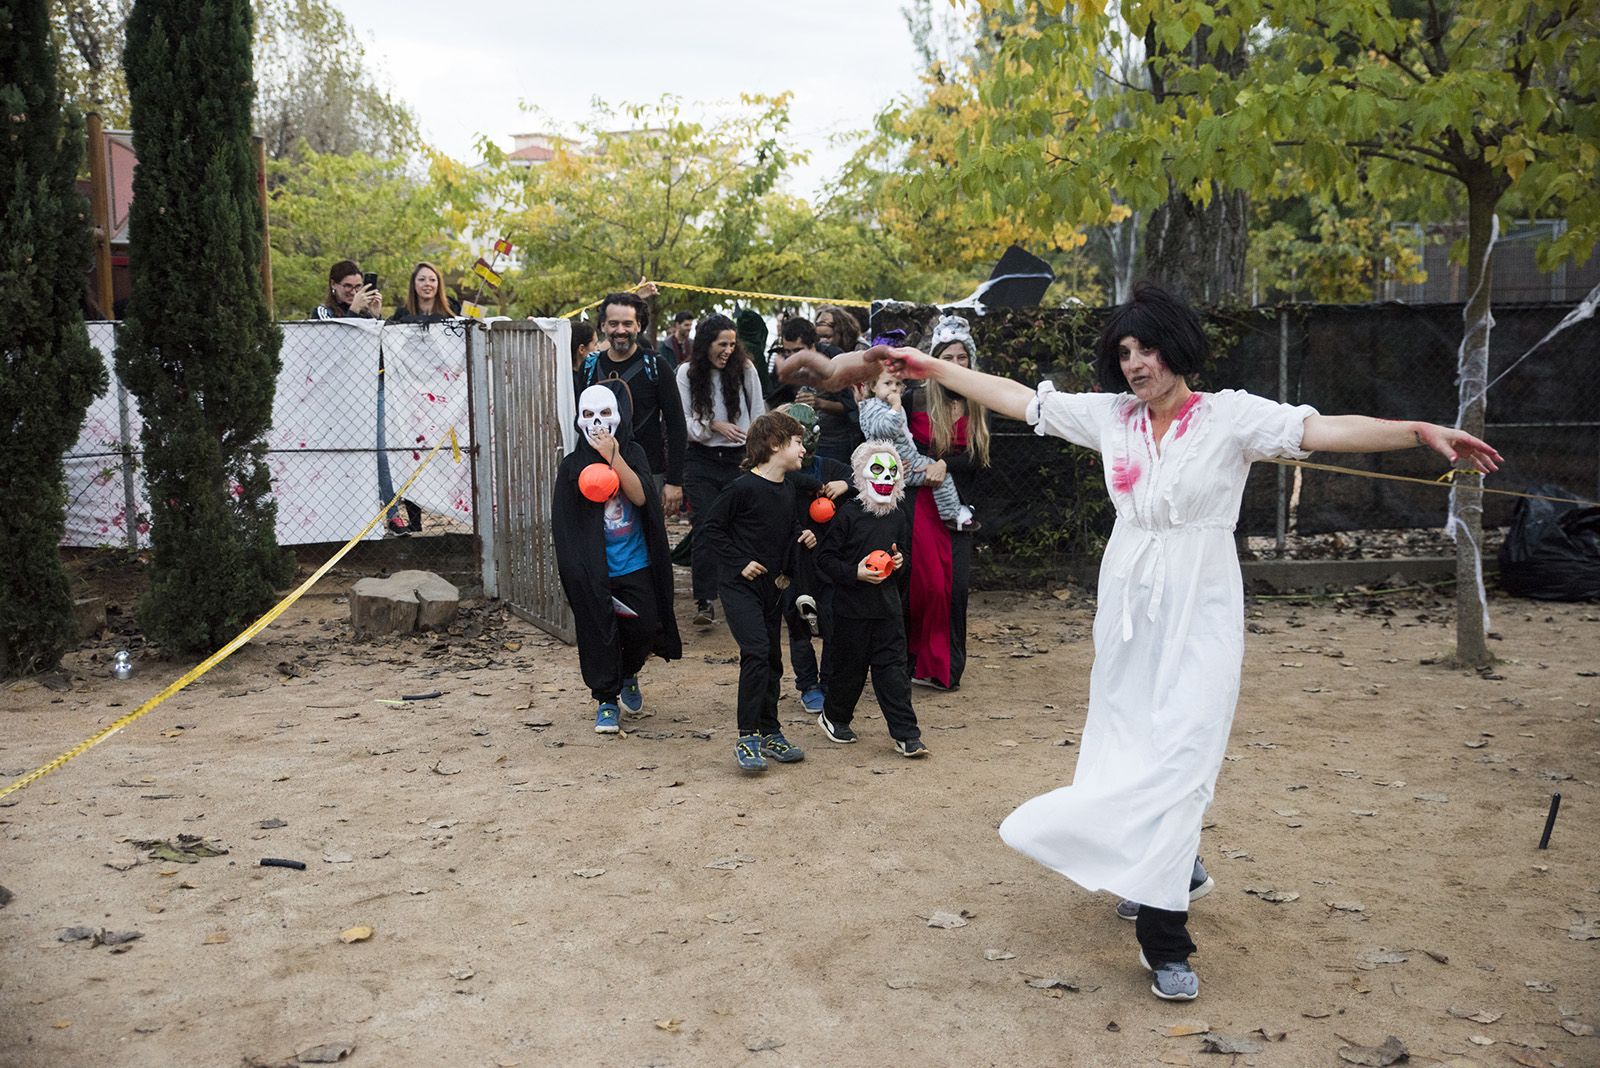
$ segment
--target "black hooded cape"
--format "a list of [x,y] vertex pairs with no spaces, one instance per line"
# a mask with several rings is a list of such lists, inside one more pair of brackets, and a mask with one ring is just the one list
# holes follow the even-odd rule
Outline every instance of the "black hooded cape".
[[[552,532],[560,582],[573,612],[581,661],[586,650],[608,648],[616,641],[617,629],[610,587],[604,535],[604,502],[593,502],[584,497],[578,487],[579,475],[589,464],[606,462],[588,442],[580,426],[576,450],[564,457],[558,468],[551,513]],[[644,449],[631,440],[631,404],[627,395],[618,393],[621,421],[616,435],[623,458],[644,483],[647,502],[638,509],[642,517],[652,583],[658,607],[659,625],[651,650],[665,660],[681,659],[682,647],[674,613],[674,581],[661,501],[656,493]]]

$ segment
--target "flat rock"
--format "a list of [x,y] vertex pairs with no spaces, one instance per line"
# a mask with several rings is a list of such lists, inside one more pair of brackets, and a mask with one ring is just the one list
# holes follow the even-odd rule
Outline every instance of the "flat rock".
[[443,630],[456,619],[461,597],[458,588],[435,573],[418,570],[405,570],[386,578],[366,578],[358,581],[352,589],[349,599],[351,619],[355,631],[361,635],[401,634],[421,629]]

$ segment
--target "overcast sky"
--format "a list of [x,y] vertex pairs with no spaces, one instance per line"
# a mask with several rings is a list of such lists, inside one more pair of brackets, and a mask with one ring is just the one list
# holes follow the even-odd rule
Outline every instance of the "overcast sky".
[[[474,141],[481,132],[510,148],[510,134],[570,125],[589,117],[591,100],[643,103],[670,92],[690,102],[731,102],[742,92],[773,94],[792,90],[792,147],[811,151],[812,163],[794,171],[793,192],[813,195],[848,157],[850,149],[829,146],[832,135],[869,128],[874,115],[894,98],[915,91],[919,63],[901,14],[901,0],[602,0],[598,3],[549,0],[479,9],[429,0],[333,0],[349,18],[384,77],[417,112],[427,140],[457,159],[475,161]],[[519,111],[519,99],[540,107],[540,116]]]

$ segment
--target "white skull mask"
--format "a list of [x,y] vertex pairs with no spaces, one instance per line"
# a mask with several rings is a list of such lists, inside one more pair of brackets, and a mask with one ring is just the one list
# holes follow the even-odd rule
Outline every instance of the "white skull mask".
[[615,437],[621,422],[621,418],[617,395],[604,385],[593,385],[586,388],[579,397],[577,425],[592,446],[596,434],[602,430]]

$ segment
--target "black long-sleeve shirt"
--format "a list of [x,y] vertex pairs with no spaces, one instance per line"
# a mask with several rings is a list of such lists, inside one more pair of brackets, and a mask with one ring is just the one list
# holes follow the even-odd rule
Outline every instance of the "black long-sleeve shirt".
[[833,612],[839,616],[870,619],[893,618],[901,613],[899,585],[893,575],[876,585],[858,579],[858,566],[872,551],[881,550],[892,555],[897,547],[902,551],[909,547],[910,530],[905,509],[897,508],[886,516],[869,513],[857,498],[844,503],[830,523],[818,549],[817,566],[819,572],[834,585]]
[[802,526],[802,507],[808,507],[821,485],[815,478],[793,471],[782,482],[772,482],[753,472],[745,472],[734,479],[712,505],[697,537],[705,537],[717,555],[722,577],[736,576],[752,559],[765,567],[768,575],[773,576],[786,571]]
[[676,382],[676,365],[668,358],[637,348],[626,360],[615,361],[607,353],[591,354],[577,374],[576,393],[606,378],[619,377],[627,383],[632,403],[632,438],[642,446],[649,461],[651,472],[664,475],[665,484],[681,486],[687,437],[686,422]]

